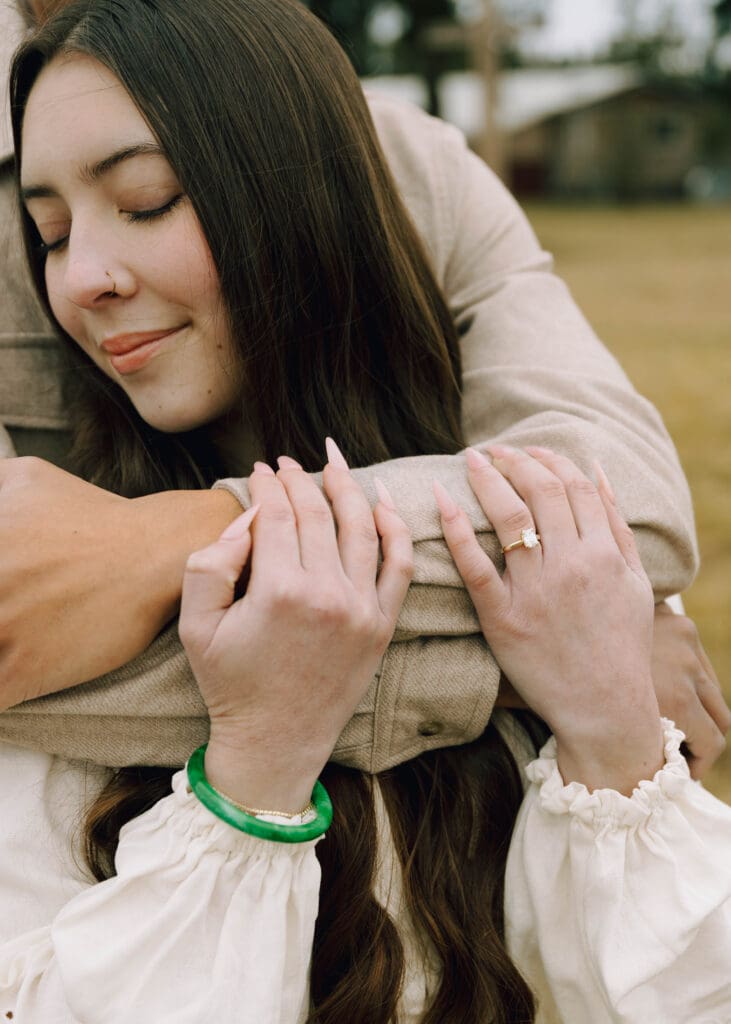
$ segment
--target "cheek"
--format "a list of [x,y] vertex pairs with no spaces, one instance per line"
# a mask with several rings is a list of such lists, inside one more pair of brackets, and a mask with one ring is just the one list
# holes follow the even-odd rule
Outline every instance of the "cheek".
[[206,316],[214,315],[221,302],[220,282],[209,248],[196,220],[185,224],[177,244],[174,248],[171,256],[170,271],[174,276],[176,290],[185,297],[192,308],[196,308]]
[[148,279],[158,293],[170,302],[189,308],[194,317],[209,317],[218,305],[220,298],[220,288],[215,269],[209,263],[198,258],[199,254],[181,250],[173,255],[166,265],[152,268]]

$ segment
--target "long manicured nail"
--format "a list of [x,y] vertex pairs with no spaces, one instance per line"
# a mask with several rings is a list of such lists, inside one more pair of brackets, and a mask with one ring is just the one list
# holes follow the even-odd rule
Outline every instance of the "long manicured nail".
[[263,475],[274,476],[275,474],[272,468],[267,464],[263,462],[258,461],[254,463],[254,468],[255,472],[261,473]]
[[486,466],[492,465],[485,455],[479,451],[471,447],[468,447],[465,452],[465,456],[467,464],[470,469],[478,471]]
[[612,487],[605,473],[598,460],[593,460],[592,465],[599,485],[603,488],[614,505],[616,505],[616,497]]
[[302,469],[301,465],[298,462],[291,458],[283,455],[284,456],[279,456],[277,460],[279,468],[284,470],[289,469]]
[[383,481],[376,477],[374,480],[374,484],[380,503],[390,510],[396,511],[396,507],[393,499]]
[[444,518],[451,519],[458,515],[459,508],[442,484],[438,480],[433,480],[433,490],[438,507],[441,514]]
[[349,467],[342,453],[333,439],[327,436],[325,444],[329,463],[333,468],[345,470],[349,470]]
[[254,518],[261,507],[257,504],[247,510],[231,522],[227,528],[222,533],[220,539],[227,540],[236,540],[241,538],[247,533]]

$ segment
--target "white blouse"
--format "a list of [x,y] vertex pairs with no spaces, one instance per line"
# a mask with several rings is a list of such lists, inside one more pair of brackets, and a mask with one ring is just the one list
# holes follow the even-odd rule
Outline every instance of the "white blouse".
[[[308,1008],[308,969],[321,877],[313,842],[297,845],[271,843],[241,834],[213,816],[188,791],[183,771],[174,776],[174,792],[123,828],[117,858],[117,877],[96,885],[86,876],[78,842],[82,811],[106,779],[104,771],[3,744],[0,759],[0,1021],[33,1024],[302,1024]],[[526,771],[529,783],[510,849],[506,883],[506,915],[510,952],[539,998],[539,1024],[729,1024],[731,1020],[731,810],[691,780],[678,747],[683,735],[665,722],[665,767],[627,798],[607,789],[590,793],[577,782],[565,787],[557,770],[553,739]],[[408,968],[400,1008],[404,1024],[416,1024],[439,975],[405,914],[385,816],[380,808],[378,897],[397,921],[404,940]]]

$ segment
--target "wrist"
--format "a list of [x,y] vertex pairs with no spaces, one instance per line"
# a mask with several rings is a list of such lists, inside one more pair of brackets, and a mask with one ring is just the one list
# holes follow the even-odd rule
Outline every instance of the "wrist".
[[239,831],[264,840],[287,844],[308,842],[319,839],[332,824],[333,810],[329,795],[320,781],[314,784],[310,805],[296,815],[286,815],[287,820],[282,820],[281,812],[266,810],[256,810],[241,806],[214,788],[207,777],[204,760],[206,749],[205,744],[192,752],[187,762],[188,792],[192,792],[200,803],[218,818]]
[[185,565],[191,553],[204,547],[216,540],[228,524],[241,513],[241,506],[227,490],[213,490],[189,491],[182,490],[162,492],[133,499],[129,502],[139,517],[135,520],[140,537],[145,539],[144,563],[147,579],[146,595],[150,606],[150,614],[158,618],[161,627],[178,613]]
[[293,757],[273,758],[271,748],[264,754],[254,749],[245,750],[217,740],[211,735],[205,755],[205,773],[210,785],[231,800],[246,807],[270,810],[289,815],[300,813],[309,802],[321,769],[300,766]]
[[629,797],[640,781],[652,778],[664,765],[664,741],[659,712],[650,719],[633,722],[631,727],[611,734],[606,730],[600,734],[567,735],[563,737],[556,735],[558,768],[565,784],[576,782],[583,784],[590,792],[596,789],[613,789]]

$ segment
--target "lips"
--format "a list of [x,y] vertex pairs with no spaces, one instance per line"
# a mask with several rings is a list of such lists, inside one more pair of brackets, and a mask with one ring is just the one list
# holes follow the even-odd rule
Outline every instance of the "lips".
[[177,333],[183,327],[177,327],[166,330],[146,332],[136,332],[114,336],[103,341],[100,346],[109,354],[109,362],[116,371],[123,375],[135,372],[145,366],[153,356],[162,346],[165,340],[173,334]]

